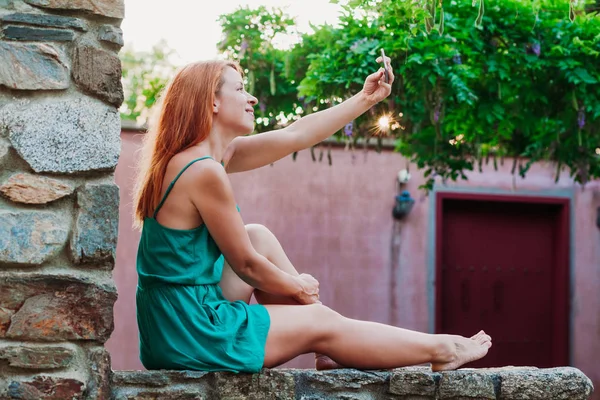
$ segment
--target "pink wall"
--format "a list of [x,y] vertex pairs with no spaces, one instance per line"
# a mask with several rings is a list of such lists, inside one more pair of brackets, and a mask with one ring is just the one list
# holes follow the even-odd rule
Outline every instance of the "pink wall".
[[[402,222],[396,224],[391,216],[397,171],[406,167],[405,159],[396,153],[357,152],[354,161],[351,153],[337,148],[332,150],[333,166],[312,161],[308,151],[300,152],[295,163],[290,156],[271,166],[245,173],[230,175],[245,223],[262,223],[274,232],[298,270],[314,274],[321,283],[323,302],[349,317],[392,323],[411,329],[429,331],[432,318],[429,305],[432,293],[428,288],[428,268],[432,246],[430,242],[430,214],[431,198],[418,189],[423,179],[416,167],[411,165],[412,179],[406,187],[417,201],[411,214]],[[498,172],[490,165],[481,173],[468,174],[470,180],[438,186],[438,190],[462,190],[522,192],[572,191],[574,199],[573,297],[572,364],[585,372],[599,387],[600,374],[594,367],[600,351],[600,231],[595,224],[596,210],[600,205],[600,181],[592,182],[583,189],[572,183],[567,174],[555,185],[552,166],[535,165],[524,180],[510,175],[511,163],[507,161]],[[124,132],[122,136],[123,151],[115,176],[121,190],[121,215],[116,267],[114,274],[120,297],[115,306],[115,330],[107,345],[111,353],[114,369],[141,369],[137,354],[137,328],[135,322],[135,257],[139,235],[131,230],[131,191],[135,153],[139,146],[140,135]],[[311,356],[304,356],[287,365],[298,367],[311,367]]]

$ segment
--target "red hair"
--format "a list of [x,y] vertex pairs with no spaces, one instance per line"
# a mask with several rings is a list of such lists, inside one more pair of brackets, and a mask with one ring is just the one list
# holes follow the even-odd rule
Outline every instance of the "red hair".
[[223,84],[222,76],[226,67],[231,67],[242,74],[242,70],[237,63],[229,61],[207,61],[189,64],[181,69],[167,86],[159,102],[159,111],[157,123],[151,128],[144,138],[134,196],[135,207],[134,226],[140,228],[145,218],[151,216],[160,201],[162,192],[162,186],[167,166],[172,157],[182,151],[205,140],[209,134],[212,127],[213,107],[215,96]]

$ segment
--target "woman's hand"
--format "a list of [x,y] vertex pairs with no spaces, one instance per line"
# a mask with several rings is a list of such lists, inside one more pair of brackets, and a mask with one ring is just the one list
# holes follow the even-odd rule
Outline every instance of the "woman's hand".
[[312,276],[308,274],[301,274],[296,277],[302,288],[301,292],[294,296],[295,300],[302,304],[309,304],[320,303],[319,298],[319,282]]
[[[384,72],[384,68],[381,68],[376,72],[367,77],[362,91],[366,99],[373,104],[377,103],[389,96],[391,92],[391,86],[394,81],[394,74],[390,63],[391,59],[386,56],[386,63],[389,74],[389,83],[385,83]],[[376,59],[379,64],[382,60],[381,56]]]

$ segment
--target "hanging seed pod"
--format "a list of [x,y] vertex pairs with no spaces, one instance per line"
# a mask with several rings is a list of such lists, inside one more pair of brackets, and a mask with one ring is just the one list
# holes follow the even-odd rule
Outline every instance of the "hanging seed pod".
[[322,161],[324,155],[324,152],[322,148],[320,148],[319,161],[319,162],[323,162]]
[[327,155],[328,161],[328,165],[331,166],[332,166],[332,162],[331,147],[331,143],[329,143],[328,148]]
[[574,22],[575,18],[574,2],[575,1],[571,0],[569,4],[569,18],[571,22]]
[[292,155],[293,161],[297,161],[296,160],[298,153],[296,150]]
[[444,31],[444,22],[445,18],[444,15],[444,11],[443,6],[440,11],[440,22],[438,30],[440,35],[443,35]]
[[285,78],[289,80],[290,79],[292,75],[291,64],[291,54],[292,53],[288,52],[285,57],[284,64],[284,72]]
[[255,75],[252,69],[251,68],[247,75],[248,83],[248,90],[246,90],[250,93],[253,93],[255,88]]
[[436,11],[435,0],[428,0],[425,7],[426,9],[429,13],[430,14],[425,17],[425,24],[426,32],[429,34],[433,28],[435,23],[435,13]]
[[477,18],[475,22],[476,27],[481,25],[484,14],[484,0],[480,0],[479,10]]
[[270,92],[273,97],[276,93],[275,71],[275,67],[273,63],[273,65],[270,74]]
[[314,151],[314,147],[313,145],[310,149],[312,161],[315,162],[316,162],[316,157]]

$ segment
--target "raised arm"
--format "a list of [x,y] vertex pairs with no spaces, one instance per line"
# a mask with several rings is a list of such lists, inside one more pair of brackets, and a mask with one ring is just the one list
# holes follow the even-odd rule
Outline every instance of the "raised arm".
[[194,181],[198,183],[193,186],[192,201],[199,212],[208,230],[227,261],[238,276],[250,285],[262,291],[276,295],[292,297],[303,303],[311,303],[310,299],[318,293],[318,282],[307,282],[306,275],[300,279],[285,272],[271,263],[268,259],[256,252],[251,243],[240,214],[237,210],[232,190],[227,175],[222,166],[217,163],[208,163],[191,167]]
[[285,128],[245,137],[238,137],[232,141],[229,160],[226,160],[227,172],[239,172],[258,168],[278,160],[294,152],[316,145],[344,127],[348,123],[361,115],[378,102],[389,96],[394,78],[388,58],[388,65],[390,72],[390,83],[383,82],[384,72],[383,68],[367,77],[363,88],[358,94],[338,105],[306,116],[301,118]]

